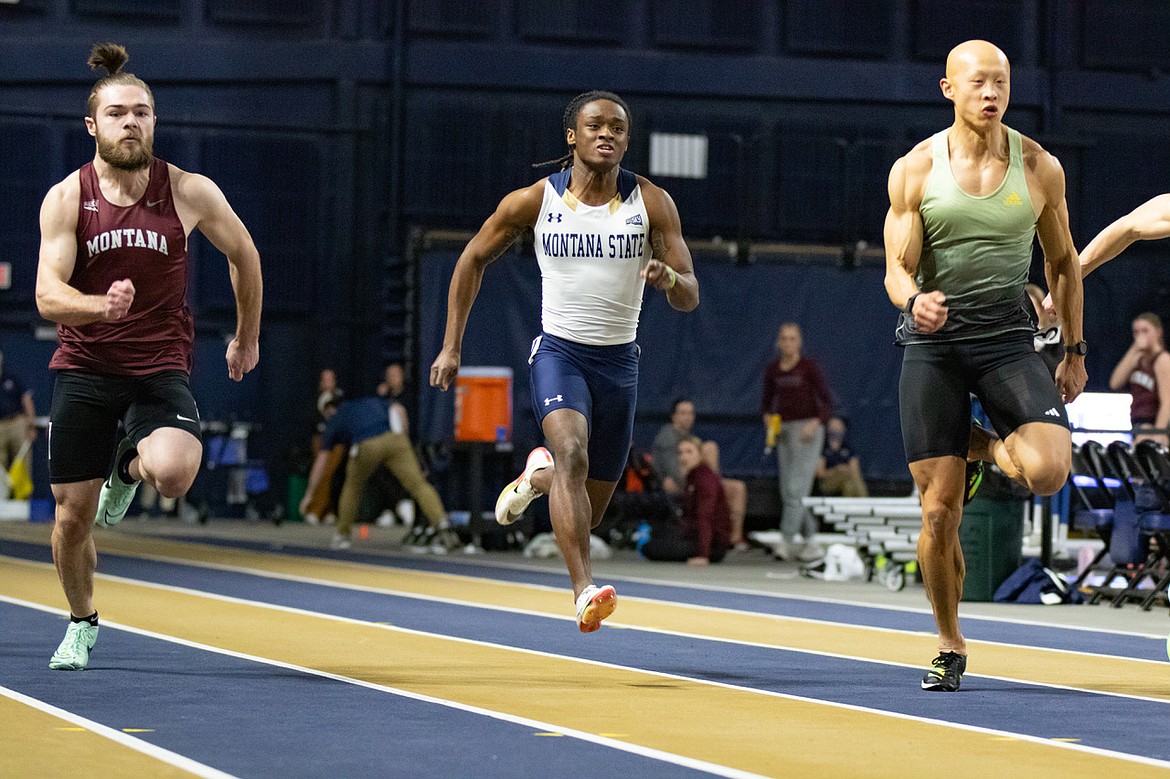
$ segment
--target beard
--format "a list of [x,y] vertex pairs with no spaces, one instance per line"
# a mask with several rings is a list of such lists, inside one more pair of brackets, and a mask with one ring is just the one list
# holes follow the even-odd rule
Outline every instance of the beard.
[[126,146],[121,143],[121,138],[116,141],[105,138],[99,133],[96,137],[98,155],[104,162],[117,169],[127,171],[136,171],[148,167],[153,159],[152,146],[152,139],[144,137],[138,138],[139,143],[134,145]]

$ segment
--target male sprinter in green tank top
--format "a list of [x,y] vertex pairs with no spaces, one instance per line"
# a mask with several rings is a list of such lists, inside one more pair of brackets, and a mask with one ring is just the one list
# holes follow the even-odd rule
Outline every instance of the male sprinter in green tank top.
[[[885,285],[890,299],[902,312],[896,342],[905,348],[900,384],[901,425],[908,463],[921,495],[923,525],[917,549],[924,582],[938,628],[940,653],[921,682],[924,690],[958,691],[968,651],[957,620],[965,570],[958,534],[963,504],[974,493],[982,461],[995,462],[1007,475],[1041,496],[1053,494],[1065,484],[1071,465],[1071,441],[1064,405],[1082,392],[1086,379],[1082,333],[1082,290],[1078,256],[1069,231],[1064,174],[1057,160],[1039,145],[1002,124],[1009,97],[1009,63],[1003,51],[986,41],[965,41],[950,52],[941,84],[943,95],[954,104],[954,125],[917,145],[894,165],[889,176],[890,207],[884,229],[887,264]],[[1044,251],[1046,275],[1063,328],[1067,354],[1057,370],[1055,384],[1032,344],[1033,325],[1025,289],[1035,236]],[[970,424],[970,395],[977,394],[998,435]]]

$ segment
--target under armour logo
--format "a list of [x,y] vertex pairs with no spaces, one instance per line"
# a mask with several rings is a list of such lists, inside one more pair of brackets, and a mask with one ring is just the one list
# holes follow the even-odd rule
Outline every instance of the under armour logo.
[[551,223],[553,222],[560,223],[563,217],[563,214],[550,212],[547,216],[547,221]]
[[1051,408],[1045,412],[1045,416],[1049,416],[1060,417],[1059,412],[1055,408]]
[[550,398],[545,398],[543,402],[546,407],[550,405],[553,402],[563,402],[563,397],[559,393],[557,396]]

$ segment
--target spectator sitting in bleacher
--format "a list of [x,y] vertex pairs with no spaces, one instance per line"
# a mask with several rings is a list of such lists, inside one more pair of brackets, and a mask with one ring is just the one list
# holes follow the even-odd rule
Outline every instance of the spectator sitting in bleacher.
[[[655,438],[652,451],[653,463],[663,491],[668,495],[675,497],[681,496],[685,472],[680,466],[678,451],[679,442],[692,436],[696,418],[695,405],[690,399],[679,398],[672,405],[671,421],[661,428]],[[720,451],[717,442],[708,440],[700,443],[700,452],[705,465],[721,478],[724,493],[730,510],[731,534],[731,549],[744,552],[748,547],[743,535],[744,519],[746,511],[746,484],[741,480],[722,477],[720,467]]]
[[868,490],[861,472],[859,460],[849,445],[846,436],[846,424],[841,418],[834,417],[829,420],[826,429],[826,441],[818,466],[816,476],[821,494],[825,496],[858,497],[868,497]]
[[720,477],[703,461],[699,439],[687,436],[677,444],[677,458],[685,475],[683,481],[683,512],[680,522],[661,525],[654,528],[650,538],[641,548],[641,552],[648,560],[686,562],[691,565],[705,565],[722,560],[730,545],[730,513]]

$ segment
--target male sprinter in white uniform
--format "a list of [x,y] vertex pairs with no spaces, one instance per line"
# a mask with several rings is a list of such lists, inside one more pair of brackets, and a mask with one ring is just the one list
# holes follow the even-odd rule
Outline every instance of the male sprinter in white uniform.
[[666,191],[619,167],[628,145],[630,112],[620,96],[595,90],[572,99],[564,113],[564,132],[570,152],[560,160],[566,169],[506,196],[459,257],[451,283],[444,344],[430,371],[430,384],[446,391],[458,372],[463,332],[486,267],[506,250],[526,228],[533,228],[542,281],[542,334],[534,340],[530,358],[533,405],[552,452],[540,446],[529,455],[524,473],[501,492],[495,515],[501,524],[511,524],[535,497],[549,493],[551,522],[571,579],[580,631],[594,632],[617,606],[613,586],[597,587],[592,580],[589,550],[590,530],[600,522],[627,461],[636,404],[639,352],[635,338],[645,282],[665,292],[672,308],[688,312],[698,305],[698,285],[675,205]]

